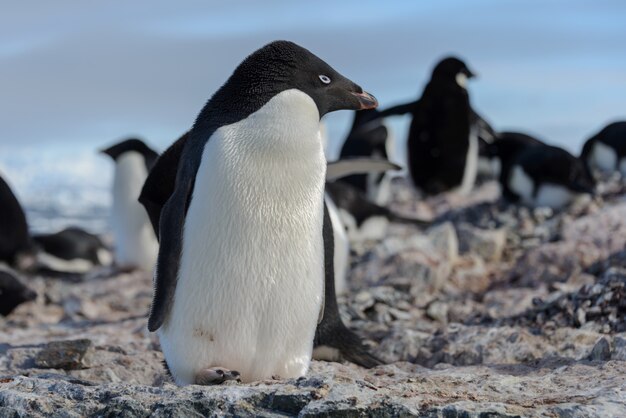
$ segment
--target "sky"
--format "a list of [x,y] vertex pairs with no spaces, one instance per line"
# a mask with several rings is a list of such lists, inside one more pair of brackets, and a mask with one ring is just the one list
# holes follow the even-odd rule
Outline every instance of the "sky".
[[[497,130],[521,130],[578,153],[583,141],[610,121],[626,119],[626,2],[620,0],[504,1],[500,0],[382,1],[357,0],[304,2],[284,1],[123,1],[91,2],[63,0],[52,2],[0,2],[0,170],[26,205],[59,198],[107,204],[113,166],[96,150],[133,134],[143,138],[160,152],[191,126],[200,109],[244,57],[274,39],[289,39],[307,48],[377,97],[382,108],[419,97],[435,63],[447,54],[459,55],[479,77],[468,86],[472,104]],[[335,156],[352,117],[349,112],[338,112],[325,118],[331,141],[329,157]],[[403,149],[407,120],[399,117],[391,121],[398,151]]]

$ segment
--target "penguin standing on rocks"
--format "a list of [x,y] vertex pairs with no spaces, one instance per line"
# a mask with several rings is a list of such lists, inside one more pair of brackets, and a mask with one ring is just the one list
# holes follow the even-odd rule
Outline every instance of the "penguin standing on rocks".
[[449,57],[442,60],[436,65],[420,99],[414,102],[393,107],[380,113],[380,117],[410,113],[412,117],[407,144],[407,156],[409,173],[414,185],[425,193],[431,195],[457,188],[464,194],[469,193],[475,182],[478,168],[479,134],[479,127],[474,121],[474,114],[471,108],[467,87],[467,81],[474,76],[465,63],[456,57]]
[[594,182],[581,160],[561,148],[547,145],[536,145],[525,148],[513,162],[506,181],[513,201],[518,201],[524,204],[536,207],[549,207],[553,209],[561,209],[572,202],[579,194],[594,194]]
[[[342,147],[340,154],[341,159],[357,157],[368,157],[388,160],[388,150],[392,148],[390,132],[383,119],[379,117],[376,109],[356,111],[351,129]],[[384,173],[364,173],[352,175],[342,179],[343,182],[350,184],[365,194],[369,200],[384,205],[390,198],[390,178]]]
[[620,171],[621,175],[626,177],[626,120],[609,124],[598,133],[586,141],[581,152],[581,158],[590,172],[597,170],[604,172]]
[[136,268],[148,271],[152,270],[155,264],[158,250],[158,242],[152,229],[146,210],[138,203],[138,198],[149,171],[159,155],[141,140],[132,138],[126,140],[102,150],[103,153],[111,157],[115,163],[115,170],[113,188],[112,226],[115,243],[114,257],[116,266],[122,269],[132,269]]
[[[321,116],[336,110],[374,108],[377,100],[307,50],[291,42],[275,41],[256,51],[242,62],[227,81],[206,104],[188,135],[169,148],[148,176],[141,196],[153,219],[159,218],[160,247],[155,277],[155,294],[148,323],[149,330],[157,331],[168,367],[178,384],[215,384],[231,379],[250,381],[274,377],[291,378],[303,376],[308,370],[315,338],[333,333],[339,344],[354,335],[347,330],[338,316],[333,283],[333,246],[332,227],[324,202],[326,163],[319,129]],[[172,175],[176,178],[173,191],[162,191],[162,180]],[[159,210],[161,198],[168,195],[168,199]],[[321,333],[315,331],[320,320]]]
[[4,179],[0,175],[0,260],[21,269],[29,267],[30,264],[34,263],[34,249],[32,241],[29,234],[26,216],[22,207],[11,189]]

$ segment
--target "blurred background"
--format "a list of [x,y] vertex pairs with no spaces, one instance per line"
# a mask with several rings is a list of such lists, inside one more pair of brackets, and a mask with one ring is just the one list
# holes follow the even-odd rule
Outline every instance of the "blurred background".
[[[382,108],[418,98],[435,62],[447,54],[459,55],[480,76],[468,86],[473,107],[498,130],[514,129],[528,132],[578,154],[582,142],[609,121],[626,118],[626,2],[619,0],[582,1],[578,0],[506,2],[497,0],[420,2],[416,1],[365,1],[361,0],[301,2],[279,1],[93,2],[69,1],[41,2],[3,2],[0,10],[0,170],[27,209],[30,224],[35,231],[55,230],[66,225],[80,225],[96,232],[106,232],[113,164],[96,150],[131,135],[140,136],[160,152],[191,126],[201,107],[245,56],[275,38],[292,40],[311,50],[378,98]],[[347,112],[338,112],[325,118],[331,142],[327,153],[332,160],[336,155],[353,116]],[[396,160],[402,162],[407,119],[398,118],[390,121],[396,138]]]

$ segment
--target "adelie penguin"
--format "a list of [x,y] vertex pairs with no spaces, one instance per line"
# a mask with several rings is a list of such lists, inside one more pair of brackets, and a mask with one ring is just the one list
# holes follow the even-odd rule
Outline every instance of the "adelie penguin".
[[[389,160],[388,150],[392,148],[391,134],[383,119],[379,117],[376,108],[362,111],[355,112],[353,124],[340,152],[340,159],[359,157],[379,158]],[[379,204],[386,204],[390,197],[390,185],[391,177],[383,173],[365,173],[352,175],[342,179],[342,181],[351,185],[362,192],[370,201]]]
[[[168,367],[178,384],[210,384],[232,379],[251,381],[275,377],[290,378],[303,376],[308,370],[315,338],[321,337],[336,345],[352,342],[345,335],[359,339],[347,330],[339,318],[334,294],[333,269],[332,226],[323,202],[326,165],[319,129],[321,116],[336,110],[374,108],[377,100],[307,50],[291,42],[277,41],[267,45],[246,58],[203,108],[190,132],[165,152],[148,177],[141,199],[152,212],[151,219],[159,219],[160,248],[155,276],[155,293],[148,323],[149,330],[157,331]],[[161,190],[171,179],[175,177],[172,192]],[[160,199],[169,195],[159,214]]]
[[436,65],[420,99],[414,102],[393,107],[380,113],[380,117],[410,113],[412,118],[407,141],[407,156],[409,173],[414,185],[425,193],[431,195],[457,188],[462,193],[468,193],[474,185],[478,171],[479,133],[480,126],[471,107],[467,87],[467,80],[475,76],[465,63],[456,57],[449,57],[442,60]]
[[580,159],[561,148],[547,145],[536,145],[525,148],[513,161],[506,181],[511,194],[508,199],[532,206],[560,209],[571,203],[579,194],[594,194],[594,182],[583,163]]
[[543,141],[525,133],[507,131],[497,134],[497,139],[492,143],[487,145],[486,153],[491,169],[493,176],[497,178],[501,186],[502,195],[506,200],[514,202],[518,200],[519,196],[512,192],[509,186],[509,176],[516,160],[527,148],[539,145],[546,145]]
[[151,226],[146,210],[139,204],[138,199],[143,185],[151,168],[159,155],[141,140],[132,138],[128,139],[100,151],[111,157],[115,163],[115,170],[112,190],[113,198],[111,219],[114,241],[114,253],[115,265],[122,269],[132,269],[136,268],[148,271],[152,270],[155,264],[158,250],[158,242]]
[[0,315],[7,316],[18,306],[23,303],[36,299],[37,294],[27,286],[12,272],[8,270],[0,269]]
[[610,172],[619,171],[621,175],[626,177],[626,121],[621,121],[612,123],[603,128],[600,132],[588,139],[584,145],[581,154],[581,158],[590,172],[597,170],[603,172]]

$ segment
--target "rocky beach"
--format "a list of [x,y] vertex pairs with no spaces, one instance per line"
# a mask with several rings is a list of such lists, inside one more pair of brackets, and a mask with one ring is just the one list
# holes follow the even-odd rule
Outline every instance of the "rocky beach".
[[474,417],[626,417],[626,204],[619,181],[611,180],[602,184],[602,197],[584,197],[564,212],[507,205],[499,200],[498,185],[487,181],[468,197],[450,194],[419,201],[402,180],[394,181],[392,208],[401,214],[434,220],[427,229],[393,223],[383,241],[362,243],[353,249],[348,293],[339,298],[344,321],[367,341],[373,353],[389,364],[368,370],[354,365],[314,361],[307,376],[296,380],[277,380],[210,387],[173,385],[165,371],[157,338],[145,328],[152,294],[151,276],[141,271],[111,275],[105,270],[92,272],[85,279],[36,277],[23,279],[38,295],[36,300],[22,305],[0,321],[0,417],[80,417],[300,416],[355,417],[359,416]]

